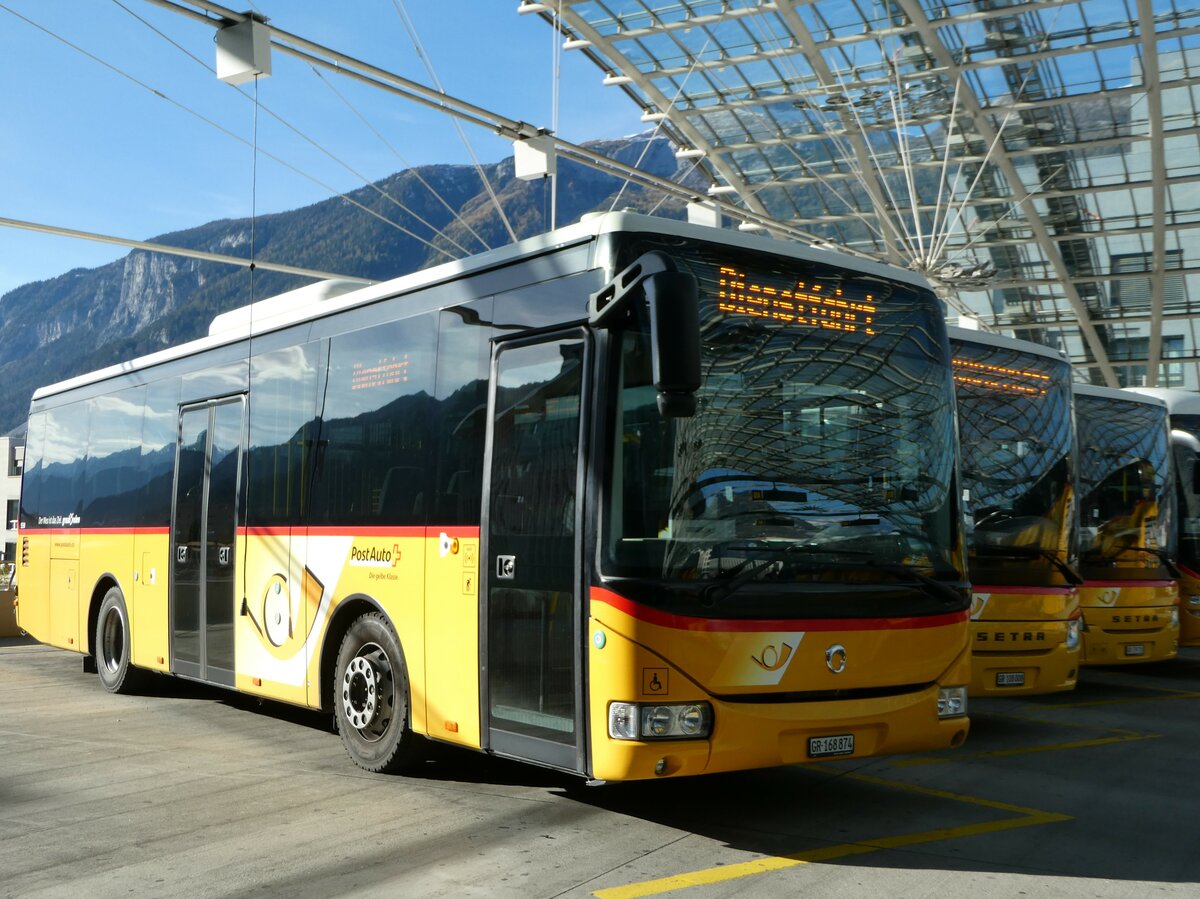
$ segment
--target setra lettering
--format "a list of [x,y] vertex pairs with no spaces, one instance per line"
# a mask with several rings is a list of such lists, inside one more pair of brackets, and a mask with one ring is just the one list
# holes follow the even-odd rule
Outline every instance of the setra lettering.
[[1044,642],[1046,638],[1045,632],[1014,631],[1010,632],[999,631],[995,632],[985,632],[981,631],[976,634],[976,643],[1025,642],[1023,643]]

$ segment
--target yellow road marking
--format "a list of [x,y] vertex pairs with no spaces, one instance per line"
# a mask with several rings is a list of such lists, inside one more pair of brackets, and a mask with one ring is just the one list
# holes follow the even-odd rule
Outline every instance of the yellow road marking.
[[1156,688],[1152,688],[1147,691],[1163,694],[1155,696],[1141,696],[1110,699],[1092,700],[1077,702],[1047,703],[1046,708],[1054,709],[1077,708],[1151,701],[1164,701],[1200,698],[1200,692],[1194,691],[1175,691]]
[[901,790],[1012,813],[1018,817],[914,833],[882,837],[857,843],[848,843],[782,856],[765,857],[742,863],[697,871],[595,891],[593,895],[602,899],[632,899],[659,894],[696,886],[708,885],[786,869],[806,864],[926,843],[1071,820],[1071,816],[1027,808],[1011,804],[860,774],[846,774],[848,778],[887,788]]
[[956,753],[952,756],[940,757],[917,757],[892,761],[892,767],[908,767],[944,763],[950,761],[960,761],[965,757],[969,759],[981,759],[1068,750],[1126,742],[1159,738],[1162,734],[1140,733],[1128,733],[1114,736],[1042,745],[1029,746],[1000,750],[990,750],[971,753]]

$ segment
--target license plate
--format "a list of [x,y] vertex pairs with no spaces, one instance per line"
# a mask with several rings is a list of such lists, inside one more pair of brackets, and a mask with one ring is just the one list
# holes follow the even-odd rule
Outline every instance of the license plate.
[[998,672],[996,675],[996,685],[1000,687],[1011,686],[1021,686],[1025,685],[1025,672]]
[[1146,649],[1144,644],[1129,644],[1124,647],[1124,653],[1126,657],[1145,656]]
[[854,752],[855,738],[853,734],[813,737],[809,738],[808,751],[809,757],[821,757],[828,756],[849,755]]

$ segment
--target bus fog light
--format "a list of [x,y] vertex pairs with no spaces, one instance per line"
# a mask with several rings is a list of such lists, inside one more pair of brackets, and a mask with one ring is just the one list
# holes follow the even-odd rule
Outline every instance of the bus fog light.
[[1068,650],[1074,650],[1079,647],[1081,640],[1081,626],[1082,622],[1080,618],[1068,620],[1065,644]]
[[961,717],[967,715],[967,686],[955,686],[939,688],[937,704],[939,718],[946,718]]
[[612,739],[632,740],[637,739],[638,705],[633,703],[614,702],[609,705],[608,725],[609,735]]

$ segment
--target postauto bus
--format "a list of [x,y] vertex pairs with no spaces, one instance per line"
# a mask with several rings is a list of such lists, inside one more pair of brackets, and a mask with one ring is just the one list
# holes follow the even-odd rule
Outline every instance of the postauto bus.
[[1200,646],[1200,463],[1200,395],[1189,391],[1165,388],[1126,388],[1131,391],[1159,398],[1167,405],[1171,430],[1171,443],[1176,497],[1174,539],[1175,559],[1179,574],[1180,608],[1180,646]]
[[1165,403],[1158,399],[1120,389],[1074,385],[1074,401],[1080,448],[1081,572],[1086,580],[1079,590],[1085,624],[1082,665],[1119,664],[1171,659],[1178,653],[1179,627],[1177,571],[1170,557],[1174,499]]
[[501,249],[345,294],[314,287],[217,318],[207,338],[39,390],[32,401],[20,537],[20,625],[44,642],[90,655],[107,690],[127,690],[152,670],[334,713],[347,752],[367,771],[400,770],[433,739],[611,782],[951,747],[966,737],[968,616],[948,345],[939,301],[916,275],[869,262],[738,233],[612,213]]
[[1073,689],[1078,675],[1082,623],[1077,589],[1081,579],[1076,570],[1077,512],[1074,481],[1077,464],[1071,402],[1071,372],[1068,360],[1057,350],[1017,339],[951,327],[950,336],[957,404],[972,597],[972,695],[1045,693]]

